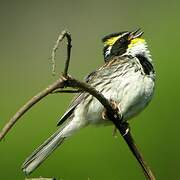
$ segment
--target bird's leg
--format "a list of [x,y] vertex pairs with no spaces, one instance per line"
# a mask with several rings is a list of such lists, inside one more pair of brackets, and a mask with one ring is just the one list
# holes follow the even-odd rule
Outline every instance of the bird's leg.
[[[124,132],[123,136],[125,136],[130,130],[130,128],[129,123],[128,123],[124,121],[123,122],[123,117],[120,105],[120,102],[119,104],[115,101],[114,100],[110,100],[111,103],[114,109],[116,109],[118,113],[119,113],[121,117],[119,118],[121,119],[120,123],[124,130]],[[117,129],[115,125],[113,132],[113,136],[115,136],[117,132]]]
[[[122,115],[121,111],[120,104],[119,104],[115,101],[111,99],[110,98],[110,102],[114,110],[116,110],[120,115],[122,120]],[[105,108],[102,113],[102,118],[105,119],[103,120],[108,119],[107,112]]]
[[[115,101],[111,99],[110,98],[110,102],[114,110],[115,109],[117,112],[121,112],[119,106],[119,104]],[[103,120],[107,120],[108,118],[107,114],[107,110],[105,108],[102,113],[102,118]]]
[[[111,99],[110,98],[110,102],[114,110],[116,110],[120,115],[122,120],[122,115],[121,111],[120,104],[115,101]],[[108,119],[107,112],[105,108],[102,113],[102,118],[104,119]]]
[[[115,101],[111,99],[110,98],[110,102],[113,108],[114,109],[120,114],[121,118],[121,121],[123,117],[121,111],[120,104]],[[102,113],[102,116],[103,120],[107,120],[108,118],[106,109],[104,109]],[[116,137],[117,129],[115,125],[113,131],[112,135],[115,137]]]
[[[120,105],[120,103],[115,102],[117,101],[111,100],[110,101],[110,102],[114,109],[116,109],[119,114],[121,115],[121,119],[122,119],[122,115]],[[114,126],[112,134],[114,137],[118,137],[115,135],[117,134],[117,130],[116,126]]]

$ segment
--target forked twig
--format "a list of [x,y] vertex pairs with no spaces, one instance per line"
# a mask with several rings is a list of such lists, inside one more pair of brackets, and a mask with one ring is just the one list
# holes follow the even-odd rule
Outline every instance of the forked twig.
[[[147,164],[146,163],[143,157],[137,147],[132,137],[130,130],[128,132],[127,130],[129,125],[126,123],[122,122],[121,117],[119,117],[117,110],[113,108],[113,107],[109,101],[99,92],[88,84],[84,82],[79,81],[72,77],[67,74],[70,61],[71,43],[71,38],[70,33],[66,32],[68,31],[63,31],[58,37],[58,38],[52,52],[52,59],[53,73],[55,70],[55,53],[58,48],[59,44],[63,39],[65,37],[66,37],[68,42],[67,47],[67,57],[66,61],[63,75],[55,82],[45,89],[39,93],[30,100],[21,108],[17,112],[6,124],[0,132],[0,140],[4,139],[3,138],[15,124],[20,117],[26,112],[34,105],[46,96],[51,93],[55,92],[61,88],[68,87],[76,88],[79,90],[85,91],[89,93],[93,96],[97,98],[107,111],[107,115],[110,120],[114,123],[116,127],[119,131],[126,142],[128,144],[129,148],[141,166],[145,175],[148,180],[155,180],[155,178],[151,170]],[[61,92],[66,91],[68,90],[63,90],[59,92]]]
[[[46,96],[56,90],[64,87],[64,84],[66,80],[62,75],[57,81],[50,85],[46,88],[40,92],[32,98],[15,113],[13,117],[9,120],[1,130],[0,133],[0,141],[2,140],[9,131],[15,124],[20,117],[26,112],[34,105]],[[67,57],[68,57],[66,61],[68,61],[65,65],[65,69],[64,73],[67,73],[69,65],[70,57],[70,53],[72,45],[71,44],[71,37],[70,33],[66,31],[62,31],[58,37],[56,43],[53,48],[51,56],[52,60],[52,70],[54,74],[55,72],[55,58],[56,52],[58,48],[60,43],[64,38],[65,37],[67,37],[68,43],[67,53]]]

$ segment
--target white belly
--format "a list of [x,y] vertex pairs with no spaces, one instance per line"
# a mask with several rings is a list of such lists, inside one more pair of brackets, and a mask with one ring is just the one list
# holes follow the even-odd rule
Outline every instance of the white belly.
[[[125,121],[131,118],[136,115],[145,108],[150,101],[152,97],[154,89],[154,80],[148,76],[144,76],[137,72],[136,73],[134,77],[134,71],[133,74],[129,74],[119,81],[115,79],[110,86],[112,86],[111,90],[106,91],[105,89],[102,93],[105,97],[110,100],[111,99],[116,101],[119,105],[122,114]],[[96,98],[94,98],[89,105],[89,108],[85,117],[87,121],[94,124],[109,123],[109,121],[107,120],[103,120],[102,117],[102,113],[104,109],[104,108]],[[98,90],[98,86],[96,89]],[[108,85],[107,88],[108,90]]]

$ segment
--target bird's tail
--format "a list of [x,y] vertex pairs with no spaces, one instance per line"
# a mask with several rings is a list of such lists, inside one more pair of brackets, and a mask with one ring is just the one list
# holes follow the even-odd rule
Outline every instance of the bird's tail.
[[22,167],[23,172],[26,172],[24,173],[29,174],[34,170],[50,155],[57,147],[61,145],[66,137],[63,132],[63,130],[66,128],[61,128],[58,130],[50,137],[40,146],[32,153],[32,155],[27,158],[23,164]]

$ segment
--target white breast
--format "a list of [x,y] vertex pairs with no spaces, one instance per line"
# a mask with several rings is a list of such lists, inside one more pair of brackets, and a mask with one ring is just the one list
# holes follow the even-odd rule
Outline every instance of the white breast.
[[135,77],[131,78],[129,85],[130,86],[124,89],[123,97],[120,103],[122,109],[123,115],[124,120],[127,120],[133,117],[143,110],[148,104],[152,98],[153,93],[154,89],[154,80],[151,78],[147,76],[142,76],[139,72],[139,75]]
[[[150,77],[142,75],[140,71],[138,72],[134,72],[134,69],[122,77],[112,80],[111,84],[107,85],[106,89],[109,89],[102,92],[105,97],[110,100],[110,99],[114,100],[119,103],[120,110],[123,115],[124,120],[127,120],[133,117],[144,109],[150,101],[151,100],[154,88],[154,80]],[[109,121],[107,120],[103,120],[102,117],[102,113],[104,109],[104,108],[96,98],[94,98],[89,105],[89,108],[86,115],[86,119],[91,123],[99,124],[104,123]]]

